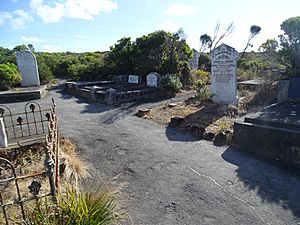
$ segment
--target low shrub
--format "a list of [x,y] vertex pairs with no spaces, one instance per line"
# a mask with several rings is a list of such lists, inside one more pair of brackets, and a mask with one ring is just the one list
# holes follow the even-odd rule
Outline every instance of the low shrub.
[[160,84],[159,86],[160,90],[164,93],[168,93],[173,94],[180,91],[182,87],[182,84],[179,77],[175,75],[171,75],[167,74],[169,75],[163,76],[160,80]]
[[2,91],[7,90],[16,86],[22,79],[22,78],[18,70],[16,65],[11,63],[3,63],[5,64],[0,64],[0,91]]

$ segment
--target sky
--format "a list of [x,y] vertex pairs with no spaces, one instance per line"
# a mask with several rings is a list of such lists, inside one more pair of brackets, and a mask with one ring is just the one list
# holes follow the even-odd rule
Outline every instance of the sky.
[[300,16],[300,0],[294,0],[179,0],[175,1],[169,0],[0,0],[0,46],[11,49],[20,44],[33,44],[36,51],[60,52],[68,51],[72,52],[105,51],[123,37],[131,37],[133,41],[138,37],[148,34],[157,30],[163,30],[175,32],[182,27],[187,37],[186,42],[193,48],[199,50],[200,44],[199,37],[203,34],[213,35],[217,20],[221,22],[221,29],[226,28],[230,22],[234,22],[234,31],[221,42],[231,46],[239,51],[243,50],[247,42],[251,25],[257,25],[261,27],[261,33],[252,41],[253,47],[248,50],[256,51],[260,45],[268,39],[274,38],[283,33],[280,26],[283,21],[291,17]]

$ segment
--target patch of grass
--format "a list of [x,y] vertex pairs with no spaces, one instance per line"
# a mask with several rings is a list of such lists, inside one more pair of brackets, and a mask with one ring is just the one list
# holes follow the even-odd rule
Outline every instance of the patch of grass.
[[115,200],[115,194],[102,187],[101,187],[96,190],[91,192],[84,192],[80,193],[75,190],[75,188],[69,188],[64,195],[58,196],[57,205],[51,200],[46,198],[39,200],[39,203],[32,208],[27,209],[27,220],[26,224],[31,225],[37,225],[41,224],[48,225],[61,225],[70,224],[93,225],[104,224],[102,225],[112,224],[122,218],[122,212]]

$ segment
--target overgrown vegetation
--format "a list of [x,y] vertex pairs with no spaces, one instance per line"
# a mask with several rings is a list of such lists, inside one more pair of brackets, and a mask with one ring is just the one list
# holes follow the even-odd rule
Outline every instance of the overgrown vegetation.
[[20,74],[19,73],[16,65],[8,62],[9,63],[6,63],[0,64],[0,91],[4,91],[16,86],[22,79]]
[[174,75],[171,75],[167,74],[167,75],[163,77],[160,79],[160,83],[159,87],[163,94],[167,94],[172,95],[181,90],[182,84],[178,76]]

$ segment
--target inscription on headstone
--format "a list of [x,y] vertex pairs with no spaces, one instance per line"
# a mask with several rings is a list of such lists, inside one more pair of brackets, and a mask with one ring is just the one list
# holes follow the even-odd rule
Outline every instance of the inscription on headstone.
[[25,86],[23,87],[30,86],[36,86],[40,85],[37,63],[35,55],[30,51],[26,50],[22,51],[17,52],[16,57],[18,68],[22,76],[21,86]]
[[236,50],[228,45],[222,44],[212,51],[211,56],[211,86],[213,98],[213,102],[224,104],[230,104],[237,105],[237,62],[238,54]]
[[154,72],[150,73],[147,76],[147,87],[158,87],[158,84],[160,75],[158,73]]
[[128,83],[133,84],[138,84],[139,82],[139,76],[137,75],[129,75],[128,78]]

